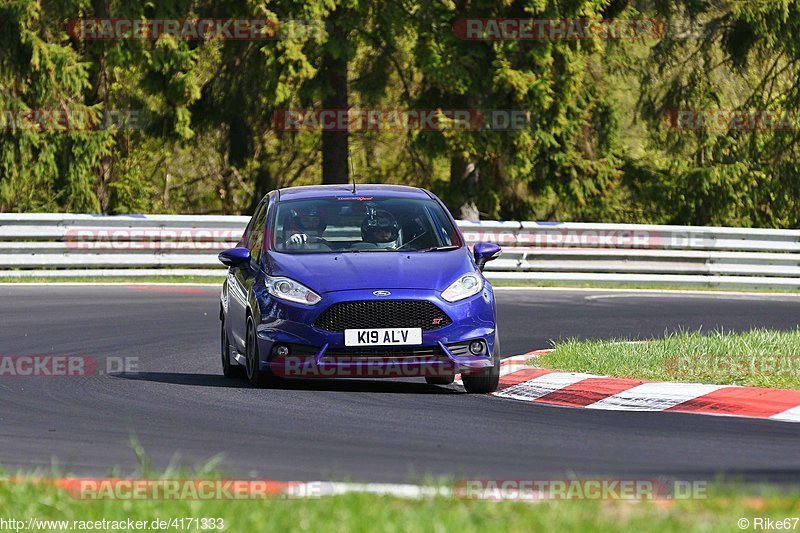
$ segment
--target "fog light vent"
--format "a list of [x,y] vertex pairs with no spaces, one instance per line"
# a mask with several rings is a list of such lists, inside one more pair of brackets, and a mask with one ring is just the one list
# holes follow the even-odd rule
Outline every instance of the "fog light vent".
[[484,353],[484,345],[483,341],[477,340],[479,341],[472,341],[469,346],[470,352],[474,355],[480,355]]

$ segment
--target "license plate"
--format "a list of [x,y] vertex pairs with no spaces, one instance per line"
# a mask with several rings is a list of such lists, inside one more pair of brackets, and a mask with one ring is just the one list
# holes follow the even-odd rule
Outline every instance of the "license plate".
[[344,331],[345,337],[345,346],[369,346],[378,345],[382,346],[405,345],[418,345],[422,344],[422,328],[379,328],[377,329],[347,329]]

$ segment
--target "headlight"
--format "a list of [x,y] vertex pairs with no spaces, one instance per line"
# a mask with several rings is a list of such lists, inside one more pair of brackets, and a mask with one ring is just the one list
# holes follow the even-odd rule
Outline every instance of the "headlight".
[[475,273],[470,273],[462,276],[448,287],[442,294],[442,298],[449,302],[453,302],[461,300],[479,293],[483,287],[483,278]]
[[303,285],[287,277],[275,277],[267,276],[266,281],[267,291],[274,297],[297,303],[308,305],[314,305],[320,301],[321,297],[317,294]]

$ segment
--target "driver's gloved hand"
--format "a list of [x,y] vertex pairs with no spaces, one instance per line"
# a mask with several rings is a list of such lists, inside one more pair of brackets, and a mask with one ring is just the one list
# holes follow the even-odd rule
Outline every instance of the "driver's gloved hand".
[[287,244],[292,247],[299,247],[303,245],[308,242],[308,236],[302,233],[298,233],[288,237]]

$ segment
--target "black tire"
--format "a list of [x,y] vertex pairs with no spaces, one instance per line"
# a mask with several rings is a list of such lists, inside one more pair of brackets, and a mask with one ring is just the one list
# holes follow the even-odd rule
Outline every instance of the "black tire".
[[246,378],[250,385],[257,388],[262,388],[268,386],[270,381],[270,376],[260,369],[259,358],[258,344],[256,340],[256,334],[254,325],[252,320],[248,316],[247,325],[246,350]]
[[221,320],[221,341],[220,351],[223,374],[225,378],[241,378],[244,374],[244,370],[239,364],[230,364],[230,344],[228,340],[227,332],[224,320]]
[[500,349],[499,336],[496,333],[493,357],[493,366],[482,369],[481,371],[470,376],[461,374],[464,387],[467,393],[477,394],[495,392],[499,385],[500,361]]
[[455,376],[451,375],[452,376],[426,376],[425,379],[427,384],[436,385],[448,385],[453,383]]

